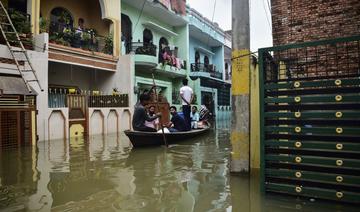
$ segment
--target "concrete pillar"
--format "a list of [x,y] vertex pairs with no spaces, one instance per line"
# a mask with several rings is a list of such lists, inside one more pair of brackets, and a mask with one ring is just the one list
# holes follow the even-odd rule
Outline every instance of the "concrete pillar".
[[250,136],[249,131],[250,127],[249,122],[249,107],[250,103],[249,99],[250,82],[249,78],[250,72],[250,36],[249,13],[249,0],[232,0],[232,29],[233,31],[232,42],[232,106],[233,114],[231,126],[231,142],[232,146],[230,171],[234,173],[249,173],[250,145]]
[[31,32],[35,35],[39,34],[40,30],[40,25],[39,21],[40,17],[40,0],[28,0],[27,7],[27,13],[31,15],[31,21],[30,19],[31,25]]

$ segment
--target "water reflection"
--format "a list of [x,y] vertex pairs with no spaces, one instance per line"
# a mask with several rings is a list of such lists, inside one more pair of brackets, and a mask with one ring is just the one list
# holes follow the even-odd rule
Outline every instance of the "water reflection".
[[217,129],[205,136],[179,145],[174,145],[167,149],[163,147],[131,150],[129,142],[125,136],[93,137],[87,142],[80,140],[42,142],[35,148],[25,148],[21,150],[10,150],[1,152],[0,173],[0,210],[13,211],[21,210],[32,211],[187,211],[272,211],[314,209],[336,209],[336,211],[351,211],[351,207],[319,202],[312,202],[281,196],[267,195],[266,199],[259,194],[259,177],[256,173],[249,178],[245,177],[230,176],[228,167],[230,146],[228,124],[220,122],[216,125]]

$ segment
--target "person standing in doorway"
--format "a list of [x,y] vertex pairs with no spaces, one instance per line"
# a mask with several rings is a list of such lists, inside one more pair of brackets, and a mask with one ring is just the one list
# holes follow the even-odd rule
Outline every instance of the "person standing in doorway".
[[191,130],[191,120],[190,116],[191,108],[191,104],[193,100],[194,96],[192,88],[188,86],[188,81],[185,77],[185,79],[183,79],[183,85],[180,89],[180,94],[182,101],[182,110],[183,112],[187,130]]

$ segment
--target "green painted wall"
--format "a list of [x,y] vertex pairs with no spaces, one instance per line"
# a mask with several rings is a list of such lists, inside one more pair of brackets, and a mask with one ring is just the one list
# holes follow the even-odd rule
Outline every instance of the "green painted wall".
[[[162,36],[167,39],[169,43],[169,46],[174,46],[178,47],[178,57],[186,61],[186,73],[188,76],[188,70],[190,69],[189,56],[189,29],[188,25],[176,27],[170,25],[165,23],[164,22],[153,17],[149,14],[143,13],[139,19],[140,10],[133,7],[122,2],[121,13],[128,16],[132,23],[132,42],[143,42],[143,32],[146,27],[142,24],[150,21],[179,35],[175,36],[170,36],[149,28],[148,29],[152,31],[153,37],[153,44],[157,46],[157,54],[159,54],[159,41]],[[173,101],[172,95],[173,91],[178,92],[182,84],[182,78],[178,77],[174,78],[170,76],[167,77],[163,75],[155,74],[156,83],[159,83],[160,86],[167,85],[165,96],[166,96],[169,103],[172,105]],[[135,86],[152,83],[152,77],[151,72],[147,73],[143,70],[141,71],[135,68]]]

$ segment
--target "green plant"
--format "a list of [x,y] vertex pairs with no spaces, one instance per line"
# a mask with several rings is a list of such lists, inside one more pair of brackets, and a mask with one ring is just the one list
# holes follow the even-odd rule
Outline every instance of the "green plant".
[[8,12],[14,26],[19,34],[30,34],[31,32],[31,25],[29,20],[28,19],[26,15],[16,10],[11,9],[10,8]]
[[105,45],[103,49],[103,51],[104,53],[112,55],[113,53],[113,38],[112,34],[109,34],[109,35],[105,37],[104,42],[105,40]]
[[39,24],[40,29],[40,33],[44,33],[49,31],[49,22],[46,18],[40,17]]

